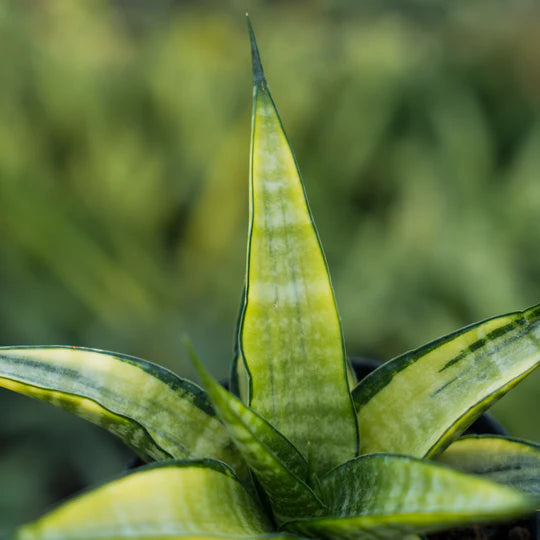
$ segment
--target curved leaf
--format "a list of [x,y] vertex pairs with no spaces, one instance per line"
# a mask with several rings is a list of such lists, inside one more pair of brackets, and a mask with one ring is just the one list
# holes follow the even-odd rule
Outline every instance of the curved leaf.
[[[284,533],[277,533],[275,534],[255,535],[251,536],[211,535],[191,535],[173,536],[169,535],[159,536],[154,535],[148,536],[149,535],[130,537],[139,540],[225,540],[264,540],[268,539],[291,540],[301,540],[301,537],[291,535]],[[126,537],[116,536],[109,536],[89,537],[85,536],[77,539],[78,540],[121,540]],[[4,540],[10,540],[9,538]]]
[[386,454],[373,454],[354,459],[330,472],[321,482],[330,508],[330,517],[298,520],[283,525],[286,530],[305,535],[331,539],[392,538],[402,538],[406,534],[431,532],[479,522],[513,518],[534,511],[534,506],[529,498],[518,491],[432,463],[405,456]]
[[472,325],[383,364],[359,384],[353,392],[362,439],[362,453],[383,452],[395,452],[420,457],[437,455],[456,438],[490,405],[502,396],[540,364],[540,305],[528,310],[497,317]]
[[[185,535],[178,536],[176,535],[154,535],[148,536],[147,534],[128,537],[139,540],[225,540],[264,540],[268,539],[289,540],[302,540],[302,537],[286,533],[272,533],[274,534],[247,535],[238,536],[228,535],[209,535],[205,534]],[[88,537],[90,536],[79,537],[75,540],[122,540],[127,537],[115,535],[116,536],[98,536]],[[10,540],[13,538],[17,540],[15,535],[4,540]],[[38,537],[43,540],[47,540],[47,537]],[[413,538],[417,540],[418,536]],[[413,540],[412,538],[405,540]],[[52,537],[50,540],[54,540]]]
[[216,416],[203,390],[196,385],[159,366],[133,357],[93,349],[55,346],[51,347],[30,347],[0,348],[0,386],[51,403],[103,427],[119,437],[146,461],[190,457],[212,457],[226,462],[241,472],[246,466],[229,437],[225,427]]
[[317,515],[323,511],[323,504],[308,484],[310,480],[310,468],[308,463],[291,443],[259,414],[225,389],[206,372],[190,347],[188,347],[194,362],[215,408],[227,427],[231,436],[267,495],[277,520],[281,522],[296,516]]
[[467,473],[476,474],[495,482],[511,486],[524,492],[536,497],[540,504],[540,445],[520,440],[500,436],[486,435],[473,435],[459,439],[453,443],[438,457],[437,461]]
[[187,460],[176,462],[164,462],[147,466],[70,500],[35,522],[20,528],[16,540],[84,540],[98,538],[137,538],[167,536],[228,536],[243,537],[269,533],[271,529],[267,519],[228,467],[214,460]]
[[314,470],[321,473],[356,455],[358,443],[356,419],[347,381],[347,366],[340,322],[325,260],[310,212],[296,163],[265,80],[254,37],[251,30],[254,79],[250,181],[250,216],[246,289],[240,322],[239,353],[249,380],[248,403],[289,439],[305,456],[311,447]]

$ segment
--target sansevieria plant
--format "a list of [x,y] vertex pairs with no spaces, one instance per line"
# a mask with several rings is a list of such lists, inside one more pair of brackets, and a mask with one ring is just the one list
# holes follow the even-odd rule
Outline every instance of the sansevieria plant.
[[533,513],[540,502],[540,446],[500,436],[460,437],[467,427],[491,405],[540,364],[540,306],[479,322],[389,361],[358,383],[345,353],[342,330],[328,271],[294,158],[264,76],[254,36],[250,26],[254,81],[249,190],[250,210],[246,277],[229,392],[206,372],[187,344],[206,390],[164,368],[136,358],[100,350],[65,346],[0,348],[0,386],[62,407],[109,430],[149,463],[68,501],[31,524],[26,524],[12,534],[17,540],[52,539],[101,539],[248,538],[272,536],[338,539],[403,538],[475,524],[513,519]]

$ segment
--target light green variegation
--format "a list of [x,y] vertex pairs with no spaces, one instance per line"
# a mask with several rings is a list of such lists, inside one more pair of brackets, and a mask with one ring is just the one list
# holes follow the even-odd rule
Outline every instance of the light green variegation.
[[[253,33],[250,26],[254,79],[250,175],[250,218],[246,284],[239,318],[230,393],[209,375],[188,346],[206,391],[158,366],[133,358],[97,350],[66,347],[0,348],[0,386],[58,405],[115,433],[144,459],[165,461],[138,470],[81,495],[15,532],[14,540],[232,539],[281,538],[420,540],[418,534],[527,516],[537,508],[540,495],[539,446],[503,437],[468,437],[452,442],[483,411],[540,364],[540,306],[478,323],[388,362],[355,386],[356,377],[345,355],[340,322],[329,276],[295,161],[265,79]],[[440,464],[427,459],[439,455]]]
[[325,505],[309,486],[313,481],[309,464],[292,444],[270,424],[255,411],[220,386],[218,382],[209,376],[192,352],[196,365],[210,397],[219,414],[228,428],[231,436],[268,496],[274,515],[279,522],[290,520],[293,516],[316,515],[322,514]]
[[264,514],[228,468],[219,462],[208,460],[197,461],[191,460],[152,465],[118,479],[69,501],[33,524],[22,528],[17,536],[18,540],[85,540],[89,538],[139,538],[159,536],[203,535],[216,536],[252,536],[271,532],[271,527]]
[[223,424],[218,420],[206,395],[197,385],[176,375],[163,367],[133,357],[92,349],[73,347],[18,347],[14,348],[0,348],[0,386],[59,406],[106,429],[119,437],[146,461],[191,457],[210,457],[224,461],[244,474],[243,460],[231,441]]
[[358,413],[358,420],[362,438],[362,453],[381,452],[395,452],[420,457],[437,455],[466,429],[488,406],[501,397],[540,364],[540,305],[525,311],[498,317],[473,325],[388,362],[372,373],[355,388],[353,394]]
[[322,487],[326,494],[329,507],[329,517],[298,520],[286,525],[286,529],[312,537],[333,539],[398,537],[415,532],[431,532],[447,528],[485,521],[497,520],[501,514],[518,516],[530,508],[530,500],[514,490],[424,461],[404,456],[376,454],[357,458],[339,467],[322,479]]
[[[229,535],[225,536],[221,535],[196,534],[180,535],[147,535],[136,537],[140,540],[223,540],[264,540],[269,539],[290,540],[299,539],[300,537],[285,533],[277,533],[273,534],[269,534],[241,536]],[[76,540],[122,540],[126,538],[126,536],[116,536],[83,537]]]
[[346,362],[340,322],[325,260],[311,216],[296,163],[263,74],[257,49],[252,38],[254,77],[252,131],[250,173],[250,218],[247,263],[247,284],[240,325],[239,352],[249,377],[249,391],[248,402],[292,442],[304,455],[311,447],[314,468],[318,472],[324,472],[355,455],[357,451],[357,425],[348,387]]
[[535,497],[540,508],[540,445],[516,439],[501,436],[471,435],[457,440],[438,458],[439,462],[464,472],[478,475],[495,482],[511,486]]

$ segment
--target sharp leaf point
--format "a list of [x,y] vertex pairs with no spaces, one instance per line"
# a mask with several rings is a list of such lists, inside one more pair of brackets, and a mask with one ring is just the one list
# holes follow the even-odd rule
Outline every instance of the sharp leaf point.
[[258,49],[254,31],[249,17],[249,13],[246,11],[246,19],[247,21],[250,39],[252,58],[252,65],[254,85],[264,85],[266,82],[260,56]]

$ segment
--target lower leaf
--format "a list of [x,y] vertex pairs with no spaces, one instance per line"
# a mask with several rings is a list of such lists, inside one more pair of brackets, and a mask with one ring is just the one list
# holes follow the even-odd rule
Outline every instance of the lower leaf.
[[386,454],[373,454],[354,459],[335,469],[322,479],[322,488],[330,508],[329,517],[297,520],[283,525],[285,530],[304,535],[330,539],[401,538],[406,534],[421,534],[480,522],[509,519],[534,511],[534,504],[530,498],[516,490],[425,461],[405,456]]
[[174,462],[163,462],[145,467],[68,501],[55,510],[33,523],[22,527],[16,535],[16,540],[78,540],[176,537],[204,537],[229,536],[242,538],[270,533],[270,525],[262,512],[229,468],[222,463],[212,460],[187,460]]
[[474,435],[461,438],[456,441],[438,458],[439,462],[470,474],[476,474],[495,482],[511,486],[535,497],[540,504],[540,445],[506,437],[489,435]]
[[[174,535],[164,535],[162,536],[150,535],[135,536],[130,538],[138,540],[225,540],[271,540],[302,540],[300,537],[285,533],[277,533],[273,534],[268,534],[249,536],[214,535],[184,535],[180,536]],[[86,537],[78,540],[121,540],[126,537],[112,536]],[[420,538],[415,536],[416,537],[406,538],[403,540],[417,540]],[[9,538],[5,540],[10,540]]]

